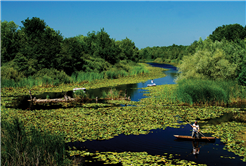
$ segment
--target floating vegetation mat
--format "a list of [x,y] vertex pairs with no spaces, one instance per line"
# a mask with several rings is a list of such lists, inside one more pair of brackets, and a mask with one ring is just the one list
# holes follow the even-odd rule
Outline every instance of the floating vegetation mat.
[[[190,161],[177,159],[173,158],[179,154],[169,154],[169,155],[166,153],[162,155],[150,155],[146,152],[123,152],[119,153],[115,152],[102,152],[92,153],[85,151],[80,151],[72,150],[74,151],[69,151],[69,155],[72,156],[79,155],[84,157],[89,156],[90,156],[94,159],[94,163],[96,161],[104,161],[104,164],[113,164],[122,163],[123,166],[127,166],[132,165],[136,166],[145,165],[147,166],[152,165],[196,165],[203,166],[207,164],[198,164],[193,161]],[[88,162],[90,161],[85,161]]]

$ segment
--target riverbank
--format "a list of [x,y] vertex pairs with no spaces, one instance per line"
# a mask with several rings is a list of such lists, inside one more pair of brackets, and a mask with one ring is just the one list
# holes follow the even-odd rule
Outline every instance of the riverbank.
[[25,95],[29,95],[29,90],[31,90],[33,95],[36,95],[45,92],[61,92],[70,91],[74,89],[72,88],[78,87],[82,87],[88,89],[93,89],[97,88],[115,86],[125,84],[129,84],[141,82],[144,82],[148,80],[163,77],[166,75],[162,72],[166,70],[166,69],[155,67],[150,66],[152,65],[144,64],[148,69],[150,73],[140,74],[133,76],[121,77],[117,79],[109,79],[95,80],[90,82],[86,81],[79,83],[62,84],[57,86],[37,86],[30,88],[25,87],[23,88],[2,88],[1,91],[1,96],[6,96]]
[[178,67],[179,64],[177,63],[171,63],[163,62],[159,62],[154,60],[148,61],[149,60],[145,61],[141,61],[141,62],[146,63],[152,63],[165,64],[174,65],[172,66]]

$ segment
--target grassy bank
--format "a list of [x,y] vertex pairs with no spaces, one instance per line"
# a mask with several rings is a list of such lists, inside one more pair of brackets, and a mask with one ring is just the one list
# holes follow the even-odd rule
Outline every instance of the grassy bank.
[[148,63],[157,63],[164,64],[168,64],[172,65],[176,67],[180,64],[179,63],[175,63],[169,62],[170,63],[163,61],[161,61],[157,59],[158,60],[154,59],[152,60],[141,60],[141,62]]
[[5,75],[4,75],[2,80],[1,81],[1,86],[2,88],[6,87],[13,88],[22,87],[26,87],[31,88],[37,86],[56,86],[62,84],[73,83],[90,82],[96,80],[111,79],[115,79],[128,76],[135,76],[139,74],[144,74],[149,73],[149,71],[147,67],[143,64],[139,63],[135,63],[130,64],[119,64],[118,67],[110,68],[109,70],[100,72],[93,71],[91,72],[84,72],[82,71],[78,72],[74,72],[71,76],[71,77],[66,74],[65,72],[61,72],[57,70],[53,69],[43,69],[36,74],[37,75],[29,76],[28,78],[22,77],[24,78],[14,79],[7,79]]
[[73,88],[78,87],[84,87],[87,89],[92,89],[104,87],[115,86],[123,84],[128,84],[133,83],[144,82],[148,80],[163,77],[166,75],[162,72],[166,69],[154,67],[149,66],[151,65],[143,64],[148,70],[149,71],[148,73],[144,73],[132,75],[131,76],[121,77],[117,79],[111,79],[105,78],[107,79],[97,80],[97,79],[90,82],[89,81],[75,82],[76,83],[61,84],[56,86],[54,85],[49,85],[41,86],[43,85],[38,86],[28,87],[22,87],[13,88],[9,87],[1,88],[2,92],[1,94],[2,96],[6,96],[11,95],[9,96],[16,95],[29,95],[29,90],[31,90],[33,95],[35,95],[44,92],[54,92],[71,91]]

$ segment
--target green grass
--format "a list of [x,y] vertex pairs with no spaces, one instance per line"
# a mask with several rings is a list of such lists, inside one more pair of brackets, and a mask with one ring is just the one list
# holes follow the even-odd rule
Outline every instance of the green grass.
[[212,104],[219,104],[230,103],[234,100],[238,98],[245,99],[246,93],[246,92],[243,87],[237,84],[237,82],[233,81],[215,81],[209,80],[189,79],[185,79],[178,82],[178,88],[177,86],[175,93],[172,95],[176,95],[178,100],[181,102],[192,104],[196,103],[200,103],[205,104],[205,103]]
[[[91,82],[95,80],[110,79],[116,79],[122,77],[131,76],[135,76],[139,74],[149,73],[148,69],[145,65],[141,64],[137,64],[133,67],[129,65],[130,70],[128,72],[122,69],[112,68],[110,70],[101,72],[84,72],[82,71],[74,73],[71,76],[68,80],[60,80],[56,78],[51,78],[50,76],[46,75],[42,77],[33,78],[35,77],[33,77],[23,78],[18,81],[16,81],[13,79],[2,79],[1,82],[1,86],[2,88],[9,87],[14,87],[12,88],[21,87],[28,87],[30,88],[36,86],[56,86],[63,83],[80,83],[86,81]],[[63,77],[60,78],[63,79]]]
[[121,92],[122,91],[118,91],[114,88],[112,89],[111,89],[107,92],[103,91],[102,93],[102,97],[101,98],[105,99],[107,98],[110,99],[108,98],[112,99],[116,99],[121,97],[125,97],[124,96]]
[[12,122],[6,120],[2,120],[1,127],[1,165],[14,165],[12,166],[21,165],[68,165],[70,161],[65,158],[65,146],[64,135],[60,134],[52,134],[48,132],[42,132],[36,129],[33,125],[28,132],[24,127],[24,123],[17,118],[14,118]]

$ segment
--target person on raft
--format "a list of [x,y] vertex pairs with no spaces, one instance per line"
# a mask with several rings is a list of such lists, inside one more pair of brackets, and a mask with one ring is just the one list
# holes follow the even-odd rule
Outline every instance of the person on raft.
[[154,82],[152,78],[151,83],[152,85]]
[[193,139],[194,138],[196,134],[196,138],[199,138],[199,133],[200,129],[198,123],[197,125],[197,121],[195,121],[195,122],[192,126],[193,129],[192,134]]

